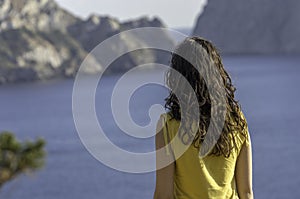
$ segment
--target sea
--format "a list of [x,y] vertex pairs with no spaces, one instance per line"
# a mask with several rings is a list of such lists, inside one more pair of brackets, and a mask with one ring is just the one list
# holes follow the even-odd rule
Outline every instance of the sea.
[[[155,185],[155,171],[137,173],[122,171],[111,167],[98,160],[85,146],[76,128],[72,110],[72,95],[74,83],[74,79],[56,79],[56,80],[0,85],[0,131],[12,131],[20,141],[36,139],[40,137],[46,140],[46,151],[45,166],[40,170],[21,175],[4,185],[0,191],[0,199],[126,199],[152,199]],[[278,199],[286,198],[291,199],[300,198],[300,176],[299,172],[300,158],[300,132],[299,128],[300,118],[300,56],[286,56],[240,55],[223,57],[224,66],[229,73],[236,88],[235,98],[239,101],[248,123],[252,143],[253,161],[253,191],[256,199],[263,199],[267,198]],[[124,100],[121,93],[116,102],[123,103],[133,122],[142,127],[156,121],[150,116],[153,106],[161,110],[169,89],[154,82],[163,80],[164,71],[155,69],[137,71],[127,76],[127,80],[119,85],[119,92],[124,91]],[[136,138],[124,133],[114,120],[111,104],[115,86],[124,74],[102,76],[95,92],[95,110],[98,121],[109,140],[121,149],[137,153],[150,152],[154,150],[154,138],[149,131],[145,138]],[[154,83],[144,84],[134,91],[128,101],[125,96],[127,90],[137,83],[139,79],[153,80]],[[109,157],[111,150],[108,145],[103,145],[100,152]],[[86,77],[85,82],[93,81],[94,76]],[[88,103],[86,96],[82,96],[82,103]],[[82,116],[87,125],[90,121]],[[155,129],[152,124],[153,133]]]

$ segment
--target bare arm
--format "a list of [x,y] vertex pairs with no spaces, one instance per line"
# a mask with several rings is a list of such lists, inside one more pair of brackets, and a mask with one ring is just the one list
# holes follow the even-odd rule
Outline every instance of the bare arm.
[[[172,163],[165,167],[157,170],[156,173],[156,183],[154,195],[154,199],[173,199],[173,184],[174,176],[173,178],[174,173],[175,165],[173,161]],[[156,134],[155,139],[156,150],[157,150],[165,146],[164,138],[163,134],[162,125],[163,124],[161,118],[160,119],[157,124]],[[165,150],[163,153],[156,153],[156,164],[158,169],[162,163],[166,161],[170,162],[173,158],[172,154],[167,154]]]
[[242,146],[240,153],[237,159],[235,174],[237,188],[238,194],[240,199],[252,199],[254,198],[253,194],[252,185],[252,151],[250,137],[249,139],[249,144],[244,143]]

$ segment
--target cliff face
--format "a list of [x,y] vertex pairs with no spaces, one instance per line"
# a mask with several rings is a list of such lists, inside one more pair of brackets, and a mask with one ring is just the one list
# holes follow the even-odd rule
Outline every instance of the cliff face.
[[[146,17],[142,17],[132,21],[120,22],[115,18],[92,15],[85,21],[80,21],[69,27],[68,29],[73,38],[77,40],[86,51],[90,51],[103,41],[109,37],[130,29],[146,27],[164,27],[164,24],[157,18],[150,19]],[[135,66],[148,63],[161,63],[168,64],[169,53],[159,51],[150,49],[144,49],[127,53],[126,55],[120,57],[110,65],[108,73],[125,71]],[[168,46],[173,45],[174,41],[167,35],[152,35],[148,37],[143,37],[143,35],[134,35],[130,33],[126,33],[121,36],[114,36],[115,43],[108,47],[107,51],[112,55],[117,54],[125,49],[130,49],[152,42],[150,37],[164,42]],[[100,59],[101,56],[97,50],[93,52],[94,57],[97,59],[98,63],[103,64]]]
[[[13,29],[5,31],[0,34],[0,41],[1,45],[0,50],[0,83],[23,81],[30,81],[38,79],[47,79],[60,76],[61,77],[69,77],[74,76],[78,68],[78,66],[85,57],[86,53],[72,37],[59,31],[45,32],[34,31],[23,28],[21,29]],[[93,57],[88,60],[89,68],[86,72],[91,73],[102,69],[101,67]]]
[[[3,83],[21,81],[28,81],[40,79],[47,79],[55,77],[73,77],[76,73],[81,63],[88,53],[102,41],[113,35],[127,29],[143,27],[165,27],[159,19],[154,19],[142,18],[132,21],[121,23],[117,19],[105,16],[92,15],[87,20],[83,20],[62,9],[52,0],[0,0],[0,84]],[[121,57],[108,69],[108,72],[118,72],[127,70],[137,65],[150,62],[155,62],[166,63],[166,57],[161,55],[159,52],[151,50],[142,50],[127,54]],[[118,47],[129,48],[130,46],[145,42],[144,38],[129,36],[126,38],[119,38],[118,46],[108,46],[108,51],[113,52],[118,51]],[[98,71],[102,71],[101,60],[97,60],[97,53],[93,56],[89,56],[87,61],[88,67],[85,72],[88,73],[94,73]],[[162,39],[167,43],[174,43],[168,35],[162,35]]]
[[81,20],[77,18],[63,9],[62,9],[52,0],[0,0],[0,31],[3,31],[11,29],[17,29],[22,27],[26,27],[27,29],[36,30],[47,31],[56,30],[65,31],[67,27]]
[[265,54],[274,53],[300,53],[300,11],[300,1],[296,0],[228,0],[224,1],[216,0],[209,0],[203,12],[199,17],[193,32],[194,35],[198,35],[209,39],[219,47],[223,53],[261,53]]

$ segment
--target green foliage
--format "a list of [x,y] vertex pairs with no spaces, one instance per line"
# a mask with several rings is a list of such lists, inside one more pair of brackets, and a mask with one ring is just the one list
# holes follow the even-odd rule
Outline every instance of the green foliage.
[[6,182],[13,179],[22,173],[35,170],[43,167],[44,164],[45,150],[44,151],[45,141],[42,139],[38,139],[34,142],[30,141],[21,142],[17,140],[13,134],[9,132],[2,132],[0,135],[0,188]]

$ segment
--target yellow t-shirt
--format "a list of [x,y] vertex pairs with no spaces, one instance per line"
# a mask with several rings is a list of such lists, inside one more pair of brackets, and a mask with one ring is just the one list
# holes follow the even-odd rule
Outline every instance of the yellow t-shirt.
[[166,151],[168,155],[172,155],[176,158],[175,162],[174,185],[174,198],[177,199],[238,199],[234,175],[235,171],[236,160],[242,145],[245,141],[248,146],[251,143],[248,128],[246,128],[247,133],[246,137],[238,133],[236,136],[236,141],[237,147],[232,152],[229,158],[225,158],[224,156],[219,156],[209,155],[203,158],[199,158],[199,150],[192,145],[188,147],[184,153],[180,152],[180,147],[185,145],[177,139],[175,139],[180,123],[181,122],[171,118],[170,114],[164,112],[161,116],[165,124],[163,128],[165,144],[171,141],[170,146]]

